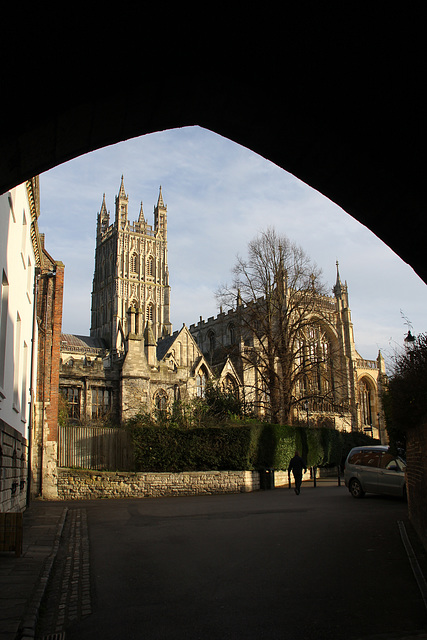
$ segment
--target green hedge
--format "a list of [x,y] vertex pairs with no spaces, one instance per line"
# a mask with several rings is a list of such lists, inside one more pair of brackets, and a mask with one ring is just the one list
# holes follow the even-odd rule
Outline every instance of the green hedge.
[[368,436],[357,432],[347,433],[325,428],[312,429],[262,423],[237,426],[185,429],[132,425],[131,431],[134,445],[136,469],[140,471],[175,472],[184,471],[274,469],[286,469],[296,449],[300,452],[308,466],[335,466],[342,464],[349,450],[354,446],[374,442]]
[[253,434],[250,428],[199,428],[186,430],[176,429],[165,429],[153,427],[143,427],[132,430],[136,469],[142,471],[168,471],[172,472],[198,470],[231,470],[251,468],[251,459],[254,446],[252,442]]

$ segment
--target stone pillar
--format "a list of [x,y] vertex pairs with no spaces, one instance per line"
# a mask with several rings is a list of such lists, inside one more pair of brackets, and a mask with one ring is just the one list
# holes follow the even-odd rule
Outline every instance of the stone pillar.
[[59,379],[64,277],[64,266],[62,262],[49,263],[48,259],[40,277],[37,304],[37,313],[40,326],[38,348],[38,360],[36,401],[38,409],[34,426],[34,443],[39,442],[40,454],[33,453],[33,463],[39,464],[41,468],[33,468],[33,477],[38,478],[40,485],[32,488],[31,493],[49,499],[57,499],[57,461],[58,427]]

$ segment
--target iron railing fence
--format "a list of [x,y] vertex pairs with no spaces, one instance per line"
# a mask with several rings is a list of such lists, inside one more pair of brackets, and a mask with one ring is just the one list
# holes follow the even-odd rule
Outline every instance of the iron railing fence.
[[131,439],[129,433],[123,429],[97,426],[59,426],[58,457],[58,467],[72,467],[86,469],[117,471],[131,471],[134,467],[134,460]]

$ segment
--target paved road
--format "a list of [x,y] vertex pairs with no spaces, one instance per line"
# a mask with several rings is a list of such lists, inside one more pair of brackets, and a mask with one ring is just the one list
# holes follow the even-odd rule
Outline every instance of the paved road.
[[[69,553],[58,554],[58,565],[39,631],[39,639],[66,629],[66,640],[102,639],[107,640],[204,640],[251,639],[352,640],[374,636],[389,638],[427,630],[427,611],[401,539],[398,522],[403,521],[408,529],[406,504],[400,500],[376,496],[354,500],[344,487],[303,487],[300,497],[286,489],[235,495],[68,503],[70,522],[80,522],[68,536]],[[90,554],[91,586],[89,590],[87,568]],[[68,574],[64,569],[68,556]]]

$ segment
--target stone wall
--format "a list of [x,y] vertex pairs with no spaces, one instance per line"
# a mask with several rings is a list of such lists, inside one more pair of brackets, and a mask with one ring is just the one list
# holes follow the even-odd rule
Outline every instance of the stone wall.
[[409,428],[407,432],[407,489],[409,518],[427,550],[427,460],[426,456],[427,446],[427,422],[416,428]]
[[27,487],[27,442],[24,436],[11,427],[2,420],[0,420],[0,512],[20,512],[24,510],[26,505]]
[[38,336],[37,371],[36,398],[35,397],[31,470],[32,470],[31,495],[52,499],[56,498],[56,474],[58,430],[59,382],[61,335],[64,277],[64,266],[62,262],[53,260],[44,248],[44,238],[42,238],[43,249],[42,272],[39,279],[37,297],[37,316],[40,330]]
[[259,473],[255,471],[214,471],[173,473],[123,472],[104,472],[58,468],[58,498],[66,500],[109,498],[132,498],[155,497],[250,492],[260,489]]

